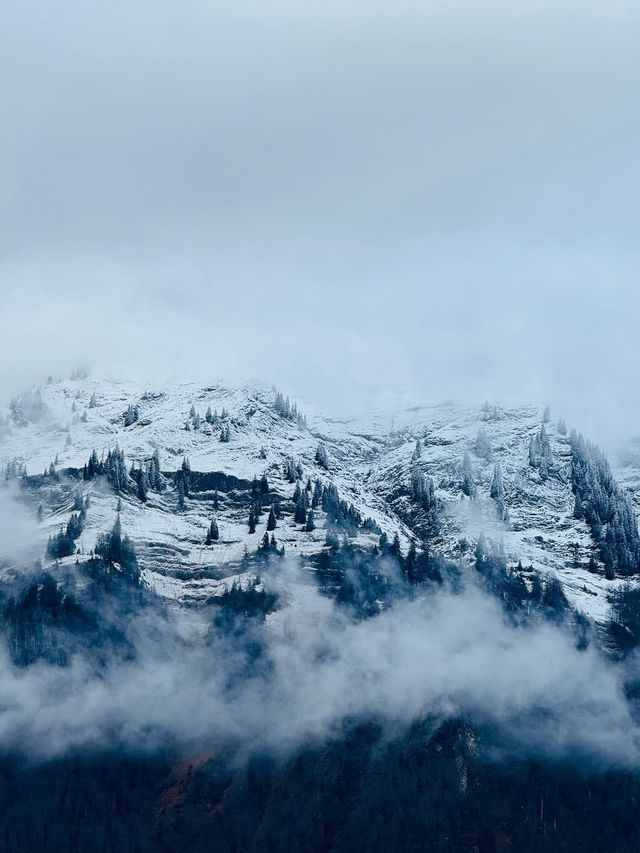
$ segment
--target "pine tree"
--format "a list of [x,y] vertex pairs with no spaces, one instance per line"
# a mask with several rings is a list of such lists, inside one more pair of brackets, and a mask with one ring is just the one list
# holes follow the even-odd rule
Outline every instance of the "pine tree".
[[574,519],[578,519],[579,520],[584,518],[584,514],[583,510],[582,499],[580,493],[576,491],[575,497],[573,515]]
[[131,480],[127,471],[124,453],[117,444],[114,450],[108,452],[104,467],[104,471],[110,484],[117,493],[127,490],[131,484]]
[[306,511],[302,495],[300,495],[297,501],[294,514],[294,520],[296,523],[305,524],[307,519],[306,515]]
[[416,571],[417,555],[415,543],[412,542],[411,544],[405,560],[405,570],[408,580],[411,584],[415,583],[416,577]]
[[91,395],[89,403],[89,408],[96,408],[97,406],[97,401],[95,392],[94,391]]
[[468,497],[473,498],[476,494],[476,486],[470,456],[468,452],[465,452],[462,465],[462,490]]
[[397,531],[396,531],[391,545],[389,550],[391,555],[395,556],[399,560],[402,556],[399,536]]
[[547,405],[544,410],[543,417],[543,423],[549,423],[551,419],[551,411],[549,406]]
[[553,470],[554,466],[553,461],[553,454],[550,441],[543,423],[537,435],[531,436],[529,450],[529,461],[530,465],[538,470],[542,479],[546,479]]
[[495,501],[499,516],[503,518],[504,512],[504,487],[502,473],[500,463],[495,463],[493,476],[490,488],[490,496]]
[[137,405],[130,404],[127,409],[123,414],[124,422],[124,427],[129,427],[139,419],[139,410]]
[[323,442],[319,442],[318,446],[317,446],[315,458],[317,463],[326,470],[329,470],[329,465],[327,453],[326,448]]
[[272,531],[277,527],[277,523],[273,506],[272,506],[269,513],[267,523],[267,530]]
[[182,463],[181,470],[184,492],[185,496],[190,496],[191,476],[191,467],[189,458],[185,456]]
[[474,451],[477,456],[487,461],[491,461],[492,452],[490,442],[486,432],[483,428],[480,428],[477,433],[474,446]]
[[214,518],[211,522],[207,531],[206,542],[207,545],[210,545],[218,541],[219,537],[219,533],[217,523]]
[[306,524],[305,528],[306,532],[311,532],[315,530],[315,526],[314,513],[313,509],[310,509],[307,517]]
[[159,493],[164,490],[165,484],[160,471],[160,458],[158,449],[156,448],[151,458],[149,470],[149,479],[151,488]]
[[418,438],[416,442],[415,448],[412,457],[412,461],[416,461],[420,459],[422,454],[422,444],[420,439]]
[[533,574],[531,588],[529,596],[532,601],[538,603],[542,601],[543,592],[542,581],[540,575],[536,572]]
[[256,527],[256,518],[255,513],[253,507],[252,507],[249,514],[248,525],[250,535],[251,534],[255,533]]
[[143,502],[147,501],[149,489],[150,487],[149,480],[146,469],[142,468],[138,475],[138,495],[139,499]]

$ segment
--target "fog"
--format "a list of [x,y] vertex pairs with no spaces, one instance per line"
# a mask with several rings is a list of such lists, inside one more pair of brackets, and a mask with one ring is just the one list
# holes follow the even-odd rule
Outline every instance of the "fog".
[[75,0],[37,6],[7,0],[0,30],[0,115],[0,282],[4,323],[0,351],[0,385],[7,394],[51,372],[67,373],[79,361],[115,373],[178,371],[195,376],[259,376],[331,412],[455,399],[545,402],[600,441],[612,441],[637,430],[634,349],[640,297],[637,286],[638,110],[640,10],[631,1],[510,3],[505,0],[401,3],[187,2],[81,4]]
[[[144,610],[136,614],[134,660],[115,659],[98,670],[79,652],[65,668],[41,662],[24,669],[12,666],[5,656],[0,662],[3,696],[0,712],[0,747],[39,760],[87,749],[128,749],[142,753],[168,748],[189,753],[232,745],[245,754],[256,750],[279,755],[337,734],[344,718],[378,720],[393,737],[419,719],[430,718],[434,724],[460,717],[475,725],[498,726],[502,751],[589,763],[596,767],[636,767],[640,758],[640,732],[622,692],[622,672],[593,649],[579,652],[568,630],[545,623],[517,628],[506,619],[497,602],[470,582],[461,593],[445,590],[402,602],[366,621],[357,621],[306,586],[296,606],[285,610],[286,631],[270,626],[231,634],[214,632],[210,645],[186,644],[179,638],[182,615],[164,616]],[[293,592],[300,567],[278,567],[278,589]],[[244,647],[249,638],[261,642],[263,655],[252,663]]]

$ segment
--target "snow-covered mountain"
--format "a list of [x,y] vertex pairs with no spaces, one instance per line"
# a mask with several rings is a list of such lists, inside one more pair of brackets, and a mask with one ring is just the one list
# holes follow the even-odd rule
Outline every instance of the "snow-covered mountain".
[[[51,381],[14,399],[4,412],[0,426],[0,462],[7,471],[6,480],[20,482],[19,497],[38,519],[44,542],[65,527],[75,510],[89,499],[83,529],[67,562],[88,560],[100,536],[111,529],[119,511],[123,531],[133,542],[144,581],[163,597],[197,603],[225,589],[232,578],[247,572],[242,556],[261,548],[271,506],[276,508],[275,546],[304,560],[326,548],[326,513],[316,504],[313,526],[295,518],[294,490],[308,491],[303,501],[306,519],[318,480],[325,489],[333,486],[350,514],[350,539],[366,548],[377,544],[383,532],[391,542],[396,535],[405,554],[412,543],[455,560],[471,560],[480,535],[502,544],[509,565],[526,575],[531,568],[558,576],[572,605],[600,621],[607,617],[609,592],[624,580],[606,579],[590,526],[576,516],[571,470],[572,448],[565,427],[533,407],[506,409],[485,404],[467,408],[446,404],[343,420],[300,412],[274,389],[254,383],[236,387],[219,383],[204,387],[189,383],[150,387],[130,382],[96,380],[81,376],[65,381]],[[88,477],[84,469],[92,455],[102,462],[117,448],[124,453],[129,485],[116,494],[106,476]],[[640,472],[631,457],[619,478],[632,499],[640,484]],[[146,481],[154,454],[161,471],[156,483]],[[249,515],[257,503],[263,506],[250,533]],[[186,494],[180,484],[185,458],[189,467]],[[213,520],[219,537],[206,543]]]

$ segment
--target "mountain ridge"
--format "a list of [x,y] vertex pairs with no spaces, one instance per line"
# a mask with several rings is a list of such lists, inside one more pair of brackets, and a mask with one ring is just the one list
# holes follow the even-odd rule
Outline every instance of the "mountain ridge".
[[[315,530],[295,519],[294,488],[305,491],[319,481],[324,488],[336,488],[339,499],[354,510],[350,539],[363,548],[374,547],[383,533],[390,542],[396,535],[404,554],[412,544],[455,561],[469,562],[481,536],[497,542],[510,566],[527,579],[529,568],[559,578],[571,604],[599,622],[607,619],[609,594],[627,579],[606,579],[592,533],[584,518],[576,518],[571,442],[563,423],[556,424],[536,407],[460,406],[450,403],[347,418],[306,415],[272,386],[250,383],[240,385],[177,383],[163,387],[113,380],[96,380],[80,374],[69,380],[53,381],[13,399],[0,424],[0,461],[8,475],[30,484],[28,504],[41,515],[40,529],[50,537],[69,521],[80,494],[91,501],[81,535],[66,562],[87,560],[117,516],[135,548],[144,582],[162,596],[184,602],[199,602],[252,575],[242,570],[243,555],[258,552],[267,533],[274,536],[276,545],[303,562],[326,549],[328,520],[321,507],[314,506]],[[92,452],[102,461],[117,448],[125,455],[129,485],[116,495],[104,478],[82,479]],[[154,453],[159,461],[162,489],[141,488]],[[629,466],[623,470],[624,492],[634,499],[640,483],[640,472]],[[268,487],[252,526],[250,516],[257,497],[250,494],[265,477]],[[181,499],[179,480],[186,459],[193,482]],[[281,508],[274,530],[266,531],[267,515],[272,505]],[[207,531],[215,519],[219,539],[207,545]]]

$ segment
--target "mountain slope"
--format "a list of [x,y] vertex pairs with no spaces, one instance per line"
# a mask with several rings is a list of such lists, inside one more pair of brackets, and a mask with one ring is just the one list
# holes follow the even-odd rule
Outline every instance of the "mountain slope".
[[[274,533],[277,546],[304,559],[325,549],[327,518],[319,506],[314,510],[315,530],[295,521],[294,488],[320,483],[336,488],[340,499],[353,508],[352,540],[365,548],[376,544],[382,532],[391,540],[397,534],[404,553],[413,542],[454,560],[471,560],[481,534],[501,543],[509,565],[521,564],[525,578],[529,567],[558,576],[572,605],[599,620],[607,617],[609,592],[624,581],[605,579],[588,523],[574,517],[570,440],[535,408],[460,407],[449,404],[345,420],[309,415],[308,422],[272,388],[251,383],[237,388],[218,383],[204,388],[192,383],[147,388],[135,383],[81,378],[53,382],[13,400],[0,425],[0,462],[6,467],[8,479],[23,477],[21,495],[35,516],[39,507],[43,537],[54,536],[86,497],[90,498],[83,529],[67,562],[87,559],[101,535],[111,529],[119,510],[123,531],[132,539],[145,582],[164,597],[196,602],[226,589],[231,578],[244,575],[243,555],[260,549],[271,505],[281,508]],[[118,496],[104,477],[83,480],[83,469],[94,450],[100,460],[119,446],[134,477]],[[135,480],[156,453],[159,460],[163,489],[148,489],[142,501]],[[179,482],[185,457],[190,462],[189,485],[182,504]],[[624,471],[624,487],[633,494],[640,482],[635,468]],[[258,492],[264,510],[249,533],[249,516]],[[220,538],[207,546],[207,529],[214,518]],[[319,443],[327,452],[318,462]]]

